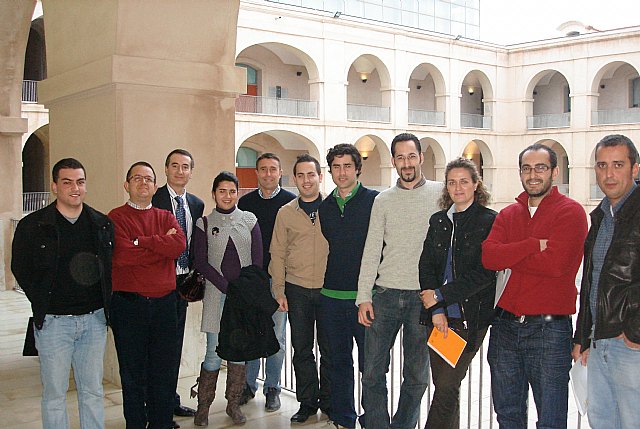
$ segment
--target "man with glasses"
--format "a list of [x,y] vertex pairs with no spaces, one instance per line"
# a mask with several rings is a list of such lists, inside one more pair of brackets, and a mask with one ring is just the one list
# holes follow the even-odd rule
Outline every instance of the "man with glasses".
[[[385,190],[376,197],[371,212],[371,216],[359,274],[357,298],[355,304],[359,306],[358,322],[365,327],[365,364],[362,381],[363,389],[363,405],[367,418],[366,429],[414,428],[418,420],[421,400],[428,384],[429,368],[429,354],[426,346],[428,330],[418,323],[422,306],[418,270],[418,266],[431,215],[438,210],[437,202],[442,190],[442,183],[425,180],[422,174],[423,155],[419,139],[414,134],[402,133],[394,138],[391,144],[392,163],[399,176],[395,187]],[[404,376],[402,381],[398,406],[395,415],[389,418],[386,375],[389,365],[391,348],[401,327],[403,327]]]
[[572,331],[571,314],[575,314],[577,293],[575,278],[580,265],[587,228],[586,216],[583,208],[575,201],[561,194],[552,184],[559,172],[556,153],[548,147],[537,143],[526,148],[519,155],[520,178],[524,191],[516,198],[516,202],[503,209],[498,215],[489,235],[482,245],[482,259],[484,267],[491,270],[511,269],[511,274],[496,307],[496,316],[491,329],[488,353],[491,375],[493,401],[500,429],[527,429],[527,406],[529,386],[532,390],[538,413],[537,428],[567,428],[567,418],[569,371],[571,367]]
[[130,198],[123,206],[113,209],[109,214],[115,229],[112,278],[113,287],[111,317],[122,385],[124,416],[128,427],[134,428],[165,429],[173,427],[172,417],[174,409],[177,323],[176,302],[176,268],[175,261],[186,248],[186,235],[171,212],[153,207],[151,201],[157,189],[155,172],[150,164],[142,161],[133,164],[127,172],[124,187]]

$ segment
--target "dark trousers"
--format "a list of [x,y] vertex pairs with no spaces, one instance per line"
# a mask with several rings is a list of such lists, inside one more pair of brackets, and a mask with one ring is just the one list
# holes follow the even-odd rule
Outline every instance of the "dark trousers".
[[[330,410],[330,381],[329,377],[330,357],[328,339],[323,325],[319,322],[321,289],[310,289],[291,284],[285,283],[285,292],[288,303],[292,345],[294,350],[293,363],[296,380],[296,395],[298,402],[310,408]],[[319,378],[314,351],[314,339],[317,333],[320,356],[320,374]]]
[[176,294],[172,292],[161,298],[146,298],[134,293],[124,292],[113,292],[111,308],[111,321],[120,369],[123,397],[123,406],[127,429],[145,429],[148,411],[148,429],[166,429],[172,427],[175,389],[174,373],[175,367],[176,309]]
[[[322,295],[320,299],[321,317],[321,322],[325,328],[328,339],[331,361],[330,379],[331,383],[331,407],[330,418],[336,423],[347,428],[354,428],[357,417],[354,400],[354,363],[352,355],[354,338],[358,347],[358,362],[360,371],[364,370],[364,327],[358,323],[358,309],[355,305],[355,300],[344,300],[331,298]],[[361,425],[364,426],[362,417],[360,417]]]
[[[455,368],[453,368],[433,350],[429,348],[431,370],[432,378],[435,388],[434,394],[430,407],[425,429],[458,429],[460,426],[460,389],[462,380],[465,378],[468,368],[480,347],[481,347],[488,328],[484,328],[477,333],[477,337],[475,345],[472,349],[465,349],[460,358]],[[466,338],[463,331],[457,329],[457,332]],[[427,328],[427,335],[430,335],[432,328]]]
[[[178,382],[182,351],[185,327],[188,302],[181,298],[176,291],[176,307],[177,311],[176,338],[176,352],[175,385],[174,389],[175,393],[175,407],[179,407],[181,403],[180,395],[177,392],[177,386]],[[178,275],[176,279],[176,287],[180,285],[186,276],[186,274],[182,275]]]

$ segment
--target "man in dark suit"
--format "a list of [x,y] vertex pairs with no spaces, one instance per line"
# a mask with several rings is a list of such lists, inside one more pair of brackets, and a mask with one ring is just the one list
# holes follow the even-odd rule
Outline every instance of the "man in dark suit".
[[[171,211],[178,220],[187,238],[187,248],[176,261],[176,288],[182,282],[192,268],[193,260],[191,250],[191,237],[196,220],[203,216],[204,204],[202,200],[194,195],[186,192],[186,186],[191,178],[194,166],[193,156],[187,151],[183,149],[175,149],[168,154],[165,163],[165,171],[167,183],[158,189],[152,200],[153,207]],[[177,296],[177,334],[176,343],[177,365],[175,371],[175,385],[177,386],[184,334],[188,302]],[[174,415],[184,417],[195,416],[195,410],[180,404],[180,397],[176,389]],[[179,427],[175,422],[173,427]]]

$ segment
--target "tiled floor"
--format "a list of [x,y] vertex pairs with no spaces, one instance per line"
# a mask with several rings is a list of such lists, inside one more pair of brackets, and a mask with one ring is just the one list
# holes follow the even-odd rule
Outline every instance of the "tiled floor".
[[[21,355],[27,320],[31,313],[29,303],[25,296],[13,291],[0,291],[0,427],[6,429],[32,429],[41,428],[40,405],[41,386],[39,378],[39,363],[37,357],[25,357]],[[299,408],[294,394],[284,391],[281,396],[282,406],[278,412],[268,413],[264,411],[264,397],[260,395],[242,408],[248,419],[245,428],[268,429],[291,428],[289,418]],[[113,429],[126,427],[122,412],[122,397],[120,388],[106,382],[104,402],[107,428]],[[234,426],[225,413],[226,402],[221,393],[212,405],[208,428],[213,429],[224,428]],[[68,409],[72,428],[80,428],[78,417],[76,393],[71,382],[72,387],[67,396]],[[329,429],[326,417],[319,413],[315,419],[311,419],[303,425],[294,425],[298,427]],[[189,387],[194,383],[195,376],[179,380],[179,392],[183,398],[188,398]],[[177,418],[182,428],[194,428],[193,418]],[[186,399],[186,405],[196,407],[196,399]],[[218,392],[222,392],[223,380],[219,382]]]

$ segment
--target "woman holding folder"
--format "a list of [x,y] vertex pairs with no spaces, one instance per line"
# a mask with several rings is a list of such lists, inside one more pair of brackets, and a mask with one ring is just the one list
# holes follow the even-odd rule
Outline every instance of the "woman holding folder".
[[490,231],[497,213],[485,207],[489,201],[490,195],[482,183],[475,164],[466,158],[457,158],[447,165],[445,171],[445,185],[439,203],[442,210],[432,216],[419,264],[419,275],[423,306],[420,323],[426,325],[430,336],[435,328],[437,335],[448,336],[452,330],[468,342],[454,367],[445,361],[437,352],[430,348],[431,369],[435,390],[425,429],[459,429],[459,395],[461,383],[473,358],[482,343],[493,315],[493,303],[495,292],[495,272],[483,269],[481,258],[481,244]]

